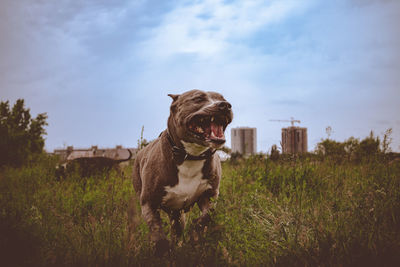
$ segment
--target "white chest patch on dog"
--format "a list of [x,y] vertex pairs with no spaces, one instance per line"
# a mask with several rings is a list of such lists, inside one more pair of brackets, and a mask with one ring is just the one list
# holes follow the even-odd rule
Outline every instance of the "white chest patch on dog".
[[204,165],[205,160],[197,160],[193,161],[185,161],[180,165],[178,167],[178,184],[172,187],[167,185],[164,190],[168,193],[163,197],[163,205],[172,209],[176,209],[176,210],[188,207],[197,200],[200,195],[206,190],[211,188],[211,186],[206,179],[203,179],[202,169]]
[[181,141],[187,153],[194,156],[198,156],[205,152],[205,151],[209,149],[209,147],[203,146],[195,143],[191,143],[183,141]]

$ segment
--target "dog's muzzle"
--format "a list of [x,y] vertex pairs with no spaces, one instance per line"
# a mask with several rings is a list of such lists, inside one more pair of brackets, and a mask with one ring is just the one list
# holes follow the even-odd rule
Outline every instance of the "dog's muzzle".
[[227,126],[232,120],[231,104],[226,101],[218,101],[212,105],[208,106],[197,112],[192,115],[188,120],[187,127],[190,133],[202,141],[218,144],[222,144],[226,141],[225,137],[224,132]]

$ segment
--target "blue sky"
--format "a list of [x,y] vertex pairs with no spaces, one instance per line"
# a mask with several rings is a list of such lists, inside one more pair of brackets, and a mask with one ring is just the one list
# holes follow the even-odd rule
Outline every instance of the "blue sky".
[[195,88],[222,93],[233,105],[234,120],[227,132],[228,143],[230,147],[230,128],[241,126],[258,127],[258,150],[267,152],[273,144],[280,143],[280,129],[290,124],[268,121],[272,119],[300,119],[302,127],[308,127],[309,151],[326,135],[325,128],[330,125],[333,130],[332,138],[341,141],[351,136],[363,138],[372,130],[381,136],[387,128],[393,128],[393,150],[400,151],[400,0],[344,0],[328,1],[318,0],[222,1],[108,1],[102,0],[60,1],[4,0],[0,3],[0,95],[1,101],[23,98],[33,114],[47,112],[49,116],[46,141],[46,150],[67,146],[86,147],[93,145],[108,147],[117,145],[136,146],[143,124],[145,139],[155,139],[166,126],[170,102],[169,93],[179,93]]

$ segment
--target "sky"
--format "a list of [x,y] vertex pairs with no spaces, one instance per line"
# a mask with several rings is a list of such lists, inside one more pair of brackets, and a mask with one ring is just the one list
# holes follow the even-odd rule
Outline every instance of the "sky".
[[257,128],[257,151],[268,152],[273,144],[280,144],[281,128],[289,126],[289,122],[275,122],[270,119],[288,120],[292,117],[301,121],[300,126],[308,128],[308,150],[313,150],[318,142],[327,137],[326,129],[329,125],[333,130],[330,138],[341,141],[350,137],[365,138],[371,131],[380,136],[389,128],[393,129],[392,151],[400,151],[400,1],[396,0],[255,0],[237,1],[207,0],[203,1],[85,0],[76,1],[14,0],[1,0],[0,8],[0,99],[13,105],[17,99],[23,98],[32,115],[47,112],[48,122],[45,148],[49,151],[71,145],[82,148],[91,146],[110,147],[117,145],[136,147],[143,126],[145,139],[154,140],[166,127],[171,101],[167,94],[177,94],[192,89],[220,92],[233,105],[234,119],[226,133],[228,146],[230,146],[230,132],[233,127],[245,126]]

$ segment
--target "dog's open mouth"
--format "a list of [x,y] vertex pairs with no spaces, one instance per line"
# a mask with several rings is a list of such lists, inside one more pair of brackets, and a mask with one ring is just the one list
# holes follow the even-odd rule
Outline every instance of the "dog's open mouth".
[[193,118],[189,121],[188,126],[189,131],[197,137],[205,141],[209,142],[213,142],[219,144],[225,143],[225,138],[224,131],[228,123],[228,119],[224,117],[216,116],[204,116],[198,115]]

